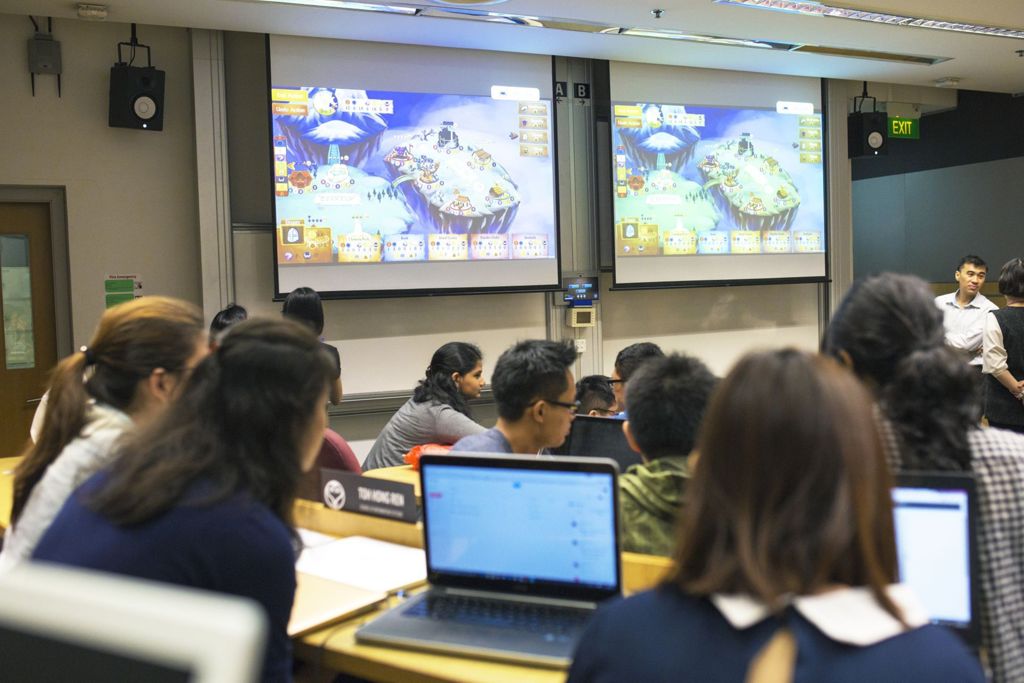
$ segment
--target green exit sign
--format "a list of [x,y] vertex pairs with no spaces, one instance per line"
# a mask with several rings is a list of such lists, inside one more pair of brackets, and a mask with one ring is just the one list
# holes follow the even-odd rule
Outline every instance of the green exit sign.
[[915,119],[896,117],[890,117],[888,120],[888,136],[891,138],[916,139],[920,139],[920,119]]

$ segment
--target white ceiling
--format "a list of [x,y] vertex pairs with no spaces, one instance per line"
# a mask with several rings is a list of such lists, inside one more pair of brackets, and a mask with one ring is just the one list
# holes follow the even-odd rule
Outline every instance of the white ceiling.
[[[714,4],[709,0],[510,0],[489,7],[493,10],[528,16],[567,18],[623,27],[665,29],[728,37],[767,40],[933,57],[949,57],[950,61],[928,66],[871,60],[698,44],[618,35],[605,35],[425,17],[409,17],[345,10],[268,3],[256,0],[94,0],[107,6],[109,14],[107,21],[449,46],[597,58],[928,86],[943,76],[961,78],[959,88],[1008,93],[1024,93],[1024,59],[1015,53],[1024,49],[1024,41],[927,29],[868,24],[849,20],[802,16]],[[850,0],[839,4],[849,7],[1024,30],[1024,0]],[[0,0],[0,11],[11,14],[76,17],[76,3],[70,0]],[[649,11],[656,7],[665,9],[662,19],[655,19]],[[428,5],[433,0],[403,0]]]

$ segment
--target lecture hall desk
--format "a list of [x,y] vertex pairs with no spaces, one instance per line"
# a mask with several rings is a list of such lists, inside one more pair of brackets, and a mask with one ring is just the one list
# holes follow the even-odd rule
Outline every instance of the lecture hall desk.
[[0,531],[9,526],[13,492],[13,471],[15,467],[22,458],[19,456],[15,457],[0,458]]
[[414,487],[414,491],[418,505],[421,504],[421,489],[419,472],[412,469],[411,465],[401,465],[392,467],[380,468],[364,472],[362,476],[373,478],[401,483],[410,484]]
[[[295,658],[308,662],[310,670],[321,672],[320,678],[309,673],[309,681],[331,680],[326,671],[342,672],[376,681],[400,683],[414,682],[455,683],[485,682],[490,683],[561,683],[565,678],[564,671],[383,647],[355,643],[355,631],[381,611],[376,610],[310,633],[295,642]],[[319,504],[304,500],[296,502],[295,522],[298,526],[336,536],[363,535],[415,547],[423,547],[422,526],[343,512],[332,511]],[[668,558],[622,553],[622,564],[624,589],[627,594],[653,586],[672,565]]]

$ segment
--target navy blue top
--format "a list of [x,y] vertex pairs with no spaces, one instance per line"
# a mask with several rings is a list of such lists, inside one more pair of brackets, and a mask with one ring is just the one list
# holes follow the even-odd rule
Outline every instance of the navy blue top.
[[596,614],[580,641],[568,679],[569,683],[637,681],[655,682],[743,683],[752,660],[783,623],[792,631],[798,646],[793,683],[865,683],[985,683],[981,668],[957,637],[943,628],[930,625],[908,631],[865,648],[832,641],[792,608],[779,617],[772,617],[744,630],[736,630],[708,599],[686,596],[674,587],[664,587],[607,605]]
[[[115,525],[82,504],[82,498],[101,486],[107,475],[101,472],[90,479],[70,497],[35,549],[33,559],[110,572],[246,597],[257,601],[266,610],[270,627],[262,677],[263,681],[291,681],[291,645],[287,630],[295,589],[295,555],[287,526],[265,506],[240,495],[212,505],[180,503],[166,513],[142,524],[125,527]],[[184,500],[197,499],[194,487]]]

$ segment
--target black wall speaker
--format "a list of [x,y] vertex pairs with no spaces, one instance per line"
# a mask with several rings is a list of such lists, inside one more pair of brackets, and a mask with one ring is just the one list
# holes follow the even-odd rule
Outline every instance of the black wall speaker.
[[151,67],[135,67],[116,63],[110,70],[109,111],[108,123],[110,127],[122,127],[158,131],[162,130],[164,111],[164,94],[165,72]]
[[848,115],[848,158],[883,155],[888,153],[887,142],[887,131],[888,121],[886,112],[855,112]]

